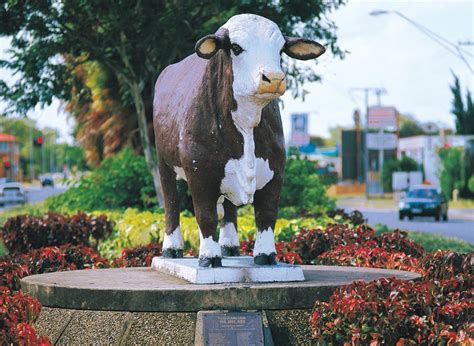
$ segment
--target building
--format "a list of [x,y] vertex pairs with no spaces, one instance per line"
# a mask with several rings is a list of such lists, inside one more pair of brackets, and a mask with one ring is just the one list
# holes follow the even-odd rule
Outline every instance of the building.
[[16,137],[10,134],[0,133],[0,178],[9,178],[15,180],[19,180],[20,162],[19,144]]
[[415,160],[420,166],[424,170],[425,180],[439,187],[439,180],[440,160],[438,154],[439,149],[443,147],[466,147],[468,141],[474,140],[474,135],[462,135],[434,136],[425,135],[421,136],[417,136],[404,138],[399,139],[397,154],[399,158],[405,155]]

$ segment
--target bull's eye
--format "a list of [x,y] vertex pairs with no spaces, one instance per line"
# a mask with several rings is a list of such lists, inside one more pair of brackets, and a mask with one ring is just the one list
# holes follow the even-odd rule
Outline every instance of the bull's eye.
[[235,43],[233,43],[232,45],[231,43],[231,48],[232,52],[236,55],[238,55],[243,52],[243,48],[239,45]]

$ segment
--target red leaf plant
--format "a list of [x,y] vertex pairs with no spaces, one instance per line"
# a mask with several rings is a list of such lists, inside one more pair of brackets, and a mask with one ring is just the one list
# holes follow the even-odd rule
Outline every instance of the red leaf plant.
[[14,292],[5,287],[0,287],[0,345],[8,344],[31,345],[51,345],[47,337],[39,337],[36,331],[31,325],[38,317],[41,310],[41,305],[37,300],[20,292]]
[[427,281],[416,282],[410,281],[402,281],[394,278],[377,280],[366,283],[362,281],[355,282],[337,289],[330,299],[329,303],[316,301],[310,321],[313,338],[319,342],[339,344],[350,341],[354,344],[361,345],[378,345],[382,344],[392,345],[417,344],[424,345],[439,344],[466,343],[472,340],[474,330],[471,324],[473,313],[473,275],[460,276],[451,279],[431,282]]
[[133,248],[124,249],[122,252],[121,257],[113,261],[112,266],[115,267],[147,267],[151,266],[152,259],[156,256],[161,256],[162,250],[161,245],[156,243],[152,243],[147,245]]
[[51,246],[59,246],[67,244],[90,246],[90,239],[97,241],[106,237],[112,232],[113,224],[105,215],[97,216],[90,216],[81,212],[71,216],[50,212],[42,216],[20,215],[8,219],[0,230],[5,244],[10,254],[20,254],[28,251],[34,249]]

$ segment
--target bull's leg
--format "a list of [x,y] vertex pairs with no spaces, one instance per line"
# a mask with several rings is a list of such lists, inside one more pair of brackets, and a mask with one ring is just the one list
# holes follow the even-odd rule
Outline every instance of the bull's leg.
[[159,169],[165,204],[165,232],[163,244],[163,257],[174,258],[179,258],[183,257],[183,249],[184,245],[180,230],[179,219],[179,202],[176,184],[176,174],[173,169],[166,164],[163,160],[159,160]]
[[217,241],[217,234],[218,218],[216,204],[217,206],[217,193],[211,193],[212,189],[203,188],[202,186],[196,187],[191,182],[190,186],[196,218],[199,226],[200,236],[199,265],[201,267],[222,267],[222,255],[220,246]]
[[276,265],[276,252],[274,236],[274,229],[277,217],[279,199],[282,183],[282,178],[275,176],[269,183],[260,190],[256,191],[254,201],[255,216],[257,228],[257,232],[253,254],[255,264],[262,265],[268,264],[272,265]]
[[224,256],[240,256],[240,245],[237,232],[237,207],[232,203],[229,200],[225,199],[223,203],[224,212],[224,216],[221,222],[220,232],[219,237],[219,244],[221,247],[223,257]]

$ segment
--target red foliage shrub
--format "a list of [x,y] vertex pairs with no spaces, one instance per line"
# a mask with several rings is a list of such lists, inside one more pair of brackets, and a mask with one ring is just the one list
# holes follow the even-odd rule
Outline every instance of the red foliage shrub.
[[377,240],[380,246],[388,251],[402,252],[406,254],[414,257],[419,258],[423,256],[425,252],[422,246],[421,246],[412,240],[407,239],[408,233],[404,231],[396,230],[392,232],[383,233]]
[[32,250],[24,254],[13,256],[5,256],[0,258],[0,286],[4,286],[0,290],[0,345],[9,344],[32,345],[51,345],[47,338],[38,336],[35,329],[30,324],[38,317],[41,307],[40,303],[35,299],[20,292],[11,293],[20,288],[20,279],[28,275],[67,270],[108,267],[108,262],[92,249],[88,247],[67,244],[60,247],[48,247]]
[[[277,253],[276,259],[278,262],[282,262],[290,264],[302,264],[303,262],[299,254],[292,249],[291,244],[282,241],[274,243]],[[255,242],[250,235],[248,240],[240,242],[240,251],[241,255],[252,256],[253,254],[253,250]]]
[[100,256],[99,254],[89,247],[69,245],[64,245],[60,247],[49,247],[33,250],[27,253],[21,255],[0,257],[0,284],[7,287],[12,290],[18,290],[20,287],[20,279],[28,275],[70,270],[108,267],[108,261]]
[[460,274],[465,274],[474,275],[474,252],[466,254],[461,254],[447,250],[437,250],[426,255],[420,260],[419,267],[420,272],[421,272],[426,280],[439,280],[448,279]]
[[291,247],[286,244],[285,242],[281,241],[280,242],[276,242],[275,245],[277,253],[276,259],[277,261],[286,263],[291,264],[302,264],[303,262],[299,254],[291,250]]
[[88,246],[90,237],[96,240],[103,239],[111,233],[113,225],[105,215],[97,216],[90,216],[81,212],[71,216],[50,212],[41,217],[26,215],[21,215],[10,218],[6,221],[1,231],[4,242],[10,254],[18,254],[26,252],[32,249],[36,249],[47,246],[58,246],[66,244],[79,245],[84,245]]
[[240,241],[240,254],[243,255],[252,256],[253,254],[253,250],[255,243],[255,242],[252,236],[250,234],[248,238],[248,239],[244,241]]
[[292,236],[289,247],[293,252],[298,253],[301,259],[303,264],[309,264],[313,261],[320,255],[326,251],[330,249],[330,244],[328,234],[319,229],[301,229],[296,235]]
[[15,291],[20,289],[20,279],[28,275],[29,275],[29,270],[27,264],[15,263],[11,260],[7,258],[2,258],[0,261],[0,287],[2,286],[6,287],[11,290],[15,290]]
[[[332,224],[327,226],[325,230],[319,229],[302,229],[292,237],[289,243],[280,242],[276,243],[277,253],[277,259],[281,262],[303,264],[314,264],[347,265],[370,266],[377,265],[377,268],[384,268],[384,264],[392,268],[412,270],[411,265],[416,265],[416,260],[408,256],[420,257],[424,250],[413,241],[406,239],[406,232],[397,231],[393,233],[388,233],[379,238],[375,234],[375,230],[365,224],[355,227],[345,224]],[[241,254],[252,255],[254,243],[253,237],[249,237],[249,239],[240,243]],[[359,259],[352,257],[359,255]]]
[[403,281],[392,278],[376,280],[368,283],[360,281],[339,288],[332,296],[329,303],[316,301],[310,322],[313,338],[324,343],[342,344],[348,342],[359,345],[378,345],[382,343],[390,345],[403,344],[402,341],[424,345],[441,343],[467,342],[473,331],[470,322],[474,312],[472,304],[473,294],[473,276],[466,275],[437,282],[421,282]]
[[352,245],[348,246],[338,246],[331,251],[323,253],[317,260],[318,264],[366,267],[404,270],[415,271],[418,267],[418,260],[401,252],[391,252],[379,247],[373,247],[373,248]]
[[375,230],[369,226],[364,224],[358,226],[354,228],[347,225],[335,224],[337,225],[328,225],[325,231],[328,234],[328,238],[330,242],[331,248],[340,245],[361,245],[369,243],[376,241]]
[[49,247],[33,250],[21,256],[28,265],[32,274],[37,274],[60,271],[97,268],[104,268],[108,267],[108,261],[100,256],[96,251],[89,247],[66,244],[60,247]]
[[0,288],[0,344],[39,345],[50,345],[49,340],[45,337],[39,337],[34,328],[29,324],[34,322],[39,315],[41,308],[40,303],[35,299],[20,292],[13,293],[5,287]]
[[123,250],[120,258],[116,259],[112,264],[113,267],[146,267],[151,266],[152,259],[156,256],[161,256],[162,251],[161,244],[153,243],[148,245]]
[[[26,345],[47,346],[52,345],[47,336],[40,337],[37,335],[37,331],[30,324],[26,323],[18,323],[15,327],[11,328],[11,333],[9,336],[9,343],[21,345]],[[0,335],[0,340],[2,338]]]
[[288,246],[291,251],[299,254],[304,264],[313,264],[317,262],[317,258],[323,253],[341,245],[362,245],[372,247],[377,245],[376,241],[375,230],[366,225],[357,226],[355,229],[348,225],[344,224],[332,224],[327,226],[325,230],[319,229],[301,229],[297,234],[293,236]]

